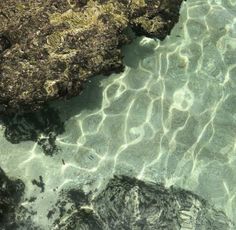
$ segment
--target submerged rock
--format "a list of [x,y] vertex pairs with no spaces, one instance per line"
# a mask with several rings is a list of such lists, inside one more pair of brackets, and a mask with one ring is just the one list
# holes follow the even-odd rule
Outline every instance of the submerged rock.
[[[23,196],[25,188],[24,183],[19,179],[12,179],[7,176],[0,166],[0,230],[24,230],[28,229],[33,230],[43,230],[34,224],[32,220],[32,215],[36,214],[29,210],[20,204],[23,200]],[[29,200],[24,200],[27,202],[32,202]]]
[[0,169],[0,228],[1,230],[8,229],[16,229],[16,221],[15,223],[16,216],[15,212],[18,207],[22,195],[24,191],[24,183],[20,180],[13,180],[9,179],[1,168]]
[[137,179],[124,176],[111,179],[105,189],[99,195],[92,199],[90,195],[87,196],[79,190],[69,190],[68,197],[73,204],[72,209],[67,212],[62,213],[61,218],[57,221],[54,229],[67,230],[81,229],[86,230],[105,230],[124,230],[142,230],[140,229],[155,230],[167,229],[169,230],[192,229],[226,230],[233,229],[233,225],[227,217],[222,211],[215,210],[207,201],[191,192],[185,190],[172,187],[168,189],[159,184],[146,183]]
[[24,114],[5,114],[0,117],[0,122],[4,123],[5,129],[4,135],[8,141],[14,144],[18,144],[22,141],[32,141],[37,142],[39,146],[41,146],[44,153],[51,156],[59,150],[56,144],[56,136],[64,132],[64,122],[59,118],[58,111],[50,107],[46,106],[44,108],[36,112],[32,112]]
[[95,75],[102,74],[106,75],[112,72],[119,72],[123,70],[121,46],[130,42],[132,38],[126,30],[131,29],[138,35],[143,35],[163,39],[169,34],[174,24],[178,21],[180,5],[183,0],[81,0],[43,1],[31,0],[27,1],[21,0],[2,0],[0,4],[0,113],[9,113],[35,111],[40,108],[47,102],[61,98],[69,98],[79,94],[82,90],[84,81]]

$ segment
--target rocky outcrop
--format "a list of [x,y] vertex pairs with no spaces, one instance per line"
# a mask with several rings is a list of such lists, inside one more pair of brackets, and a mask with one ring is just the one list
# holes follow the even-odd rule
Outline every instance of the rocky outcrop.
[[80,190],[70,190],[68,193],[69,200],[73,203],[72,210],[70,210],[56,222],[54,230],[57,229],[64,230],[73,229],[94,230],[92,229],[100,230],[127,229],[125,230],[138,229],[158,230],[165,229],[173,230],[188,229],[204,229],[225,230],[234,229],[233,225],[222,211],[217,211],[204,199],[188,191],[172,187],[168,189],[161,184],[146,183],[137,179],[124,176],[111,179],[105,189],[99,195],[92,199],[90,195],[86,196]]
[[28,0],[2,0],[0,4],[0,113],[9,113],[34,111],[40,108],[47,102],[61,98],[69,98],[79,94],[82,90],[84,81],[95,75],[102,74],[107,75],[113,72],[119,72],[123,70],[121,46],[130,42],[132,38],[127,31],[132,30],[137,34],[163,39],[169,34],[173,26],[178,20],[180,7],[182,0],[66,0],[58,1],[50,0],[46,1]]

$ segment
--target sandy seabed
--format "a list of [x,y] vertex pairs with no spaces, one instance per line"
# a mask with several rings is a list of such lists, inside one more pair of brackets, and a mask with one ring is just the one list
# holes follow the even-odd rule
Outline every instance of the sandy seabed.
[[[44,155],[41,148],[32,142],[24,142],[14,145],[6,141],[3,135],[4,127],[0,129],[0,158],[1,166],[8,175],[22,179],[26,185],[25,198],[34,196],[38,198],[32,203],[24,202],[23,205],[33,211],[37,209],[37,215],[33,216],[33,221],[48,230],[54,219],[48,220],[47,213],[56,204],[60,190],[75,187],[81,187],[85,192],[94,191],[99,192],[113,175],[127,175],[136,177],[145,181],[162,182],[168,187],[174,185],[191,191],[203,197],[217,208],[223,210],[231,220],[236,221],[236,81],[236,0],[189,0],[182,5],[179,22],[172,31],[171,35],[161,42],[143,37],[138,39],[131,45],[124,47],[125,62],[127,66],[124,72],[107,77],[97,76],[90,82],[82,95],[65,103],[54,103],[53,106],[57,108],[61,117],[66,120],[66,132],[57,138],[57,144],[61,151],[52,157]],[[43,193],[30,181],[43,177],[46,189]]]

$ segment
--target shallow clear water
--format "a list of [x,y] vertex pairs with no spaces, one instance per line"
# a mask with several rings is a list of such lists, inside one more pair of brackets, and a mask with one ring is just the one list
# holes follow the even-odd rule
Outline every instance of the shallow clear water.
[[[48,220],[45,213],[52,207],[57,200],[58,191],[73,186],[79,186],[86,191],[95,190],[99,192],[111,177],[115,174],[131,175],[146,181],[163,182],[167,187],[173,185],[189,190],[205,198],[217,208],[223,210],[231,220],[236,221],[236,68],[236,0],[189,0],[182,6],[180,20],[168,38],[161,42],[146,38],[139,38],[131,45],[124,48],[125,62],[127,66],[124,72],[107,77],[97,76],[90,82],[82,95],[69,101],[65,104],[55,102],[54,106],[58,108],[63,119],[68,119],[65,133],[58,137],[57,143],[61,150],[58,154],[51,157],[44,155],[40,147],[31,142],[24,142],[17,145],[12,145],[3,138],[4,127],[2,127],[0,139],[1,143],[0,156],[1,166],[9,176],[21,178],[26,184],[26,197],[35,196],[39,197],[33,204],[25,202],[24,206],[38,211],[33,220],[47,229],[53,220]],[[44,194],[39,189],[31,184],[31,180],[39,177],[40,174],[43,178],[46,185]]]

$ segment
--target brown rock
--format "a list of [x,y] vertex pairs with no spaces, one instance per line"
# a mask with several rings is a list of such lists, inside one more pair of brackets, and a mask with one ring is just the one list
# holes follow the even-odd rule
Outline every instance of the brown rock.
[[183,0],[81,0],[59,1],[49,0],[45,1],[31,0],[1,0],[0,5],[0,113],[9,113],[33,111],[39,109],[47,102],[61,98],[68,98],[80,94],[84,81],[95,75],[102,74],[108,75],[112,72],[119,72],[123,70],[121,46],[131,41],[131,37],[126,32],[128,27],[138,34],[163,39],[169,34],[171,29],[178,20],[180,4]]

